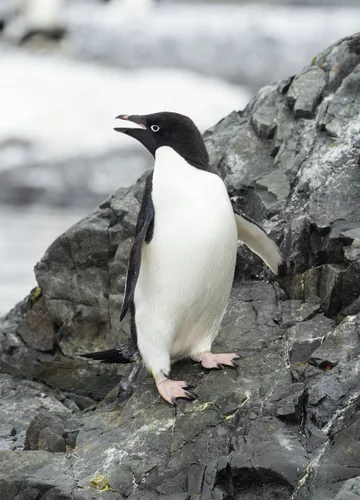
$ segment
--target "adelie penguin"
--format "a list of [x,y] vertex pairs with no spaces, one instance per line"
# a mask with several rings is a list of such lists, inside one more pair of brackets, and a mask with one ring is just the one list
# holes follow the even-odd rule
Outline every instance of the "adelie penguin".
[[224,365],[233,366],[239,354],[231,353],[214,354],[211,350],[227,306],[234,275],[238,238],[260,256],[275,274],[284,269],[284,262],[278,247],[252,220],[234,214],[225,185],[219,176],[210,172],[208,154],[201,134],[191,119],[180,114],[167,112],[145,115],[119,115],[118,118],[133,125],[114,129],[139,140],[155,158],[154,168],[147,178],[129,261],[125,293],[120,319],[131,314],[131,336],[125,344],[115,349],[82,355],[88,358],[117,363],[132,362],[139,352],[143,362],[154,378],[159,393],[169,404],[175,404],[177,398],[194,398],[185,381],[176,381],[169,378],[172,363],[187,357],[208,369],[218,368]]

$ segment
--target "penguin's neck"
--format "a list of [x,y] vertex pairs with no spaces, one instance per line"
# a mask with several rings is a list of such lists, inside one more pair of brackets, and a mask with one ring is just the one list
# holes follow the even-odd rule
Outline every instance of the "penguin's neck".
[[206,171],[198,169],[190,164],[172,148],[167,146],[157,149],[155,157],[155,162],[153,178],[153,197],[156,203],[163,203],[166,199],[166,203],[173,204],[181,200],[183,206],[193,202],[200,197],[205,197],[209,188],[208,177],[213,175]]
[[201,171],[187,162],[183,157],[172,148],[167,146],[162,146],[156,150],[155,156],[154,175],[159,178],[169,178],[174,180],[183,178],[185,182],[188,176],[192,177],[203,171]]

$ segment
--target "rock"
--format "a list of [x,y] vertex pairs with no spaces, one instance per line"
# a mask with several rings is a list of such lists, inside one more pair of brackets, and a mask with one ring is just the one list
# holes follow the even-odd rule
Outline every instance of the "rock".
[[52,452],[66,452],[66,446],[64,436],[64,424],[61,418],[52,414],[39,412],[31,422],[27,430],[24,450],[42,450]]
[[358,500],[360,497],[360,478],[358,475],[358,477],[347,480],[341,488],[338,494],[336,495],[335,500]]
[[322,343],[326,336],[335,326],[335,322],[325,316],[317,315],[314,319],[298,323],[287,330],[287,335],[289,350],[289,358],[291,363],[301,362],[305,362],[309,360],[312,354]]
[[258,419],[251,428],[249,433],[239,444],[237,449],[225,471],[218,473],[217,483],[229,498],[234,498],[240,489],[245,491],[244,498],[258,498],[265,497],[270,499],[281,498],[287,498],[292,492],[294,487],[303,474],[306,461],[305,452],[297,436],[290,433],[284,429],[284,425],[275,418]]
[[[173,366],[172,376],[194,383],[198,399],[192,403],[180,402],[175,410],[161,401],[151,377],[144,372],[129,391],[121,394],[118,406],[106,406],[111,394],[95,408],[91,401],[101,399],[128,371],[128,367],[112,367],[78,359],[75,354],[119,344],[126,336],[129,325],[118,323],[129,251],[144,181],[142,177],[133,187],[119,190],[107,198],[95,211],[55,240],[35,269],[41,293],[35,291],[4,318],[0,332],[0,365],[6,385],[0,408],[0,444],[0,491],[10,500],[35,497],[88,500],[92,498],[169,499],[287,499],[298,500],[333,499],[356,492],[360,474],[359,415],[359,329],[360,261],[355,253],[349,258],[349,248],[357,244],[360,215],[360,119],[360,94],[356,88],[360,63],[360,34],[342,40],[321,53],[300,76],[263,88],[242,113],[234,112],[204,134],[213,170],[223,176],[234,206],[262,224],[281,247],[290,267],[286,277],[270,278],[261,262],[240,247],[231,299],[214,350],[239,352],[238,368],[207,372],[197,365],[186,361]],[[45,413],[38,414],[40,402],[30,393],[31,417],[26,399],[23,411],[11,388],[19,383],[19,387],[42,387],[50,401]],[[18,433],[27,430],[27,446],[39,449],[20,453],[12,440]],[[17,381],[14,376],[37,378],[37,382]],[[5,401],[4,419],[2,423],[1,412]]]
[[285,300],[281,303],[282,315],[282,327],[288,327],[292,326],[298,322],[304,321],[313,318],[316,314],[320,312],[320,308],[319,304],[303,303],[299,300]]
[[1,373],[0,378],[0,449],[23,449],[25,438],[25,432],[33,418],[40,408],[45,412],[55,412],[66,417],[71,415],[71,411],[59,400],[63,399],[59,393],[37,382],[17,379]]
[[304,72],[295,78],[291,84],[288,93],[288,99],[290,104],[294,109],[295,116],[301,118],[312,118],[321,98],[321,95],[324,90],[326,83],[326,74],[322,69],[317,66],[313,66],[304,71]]

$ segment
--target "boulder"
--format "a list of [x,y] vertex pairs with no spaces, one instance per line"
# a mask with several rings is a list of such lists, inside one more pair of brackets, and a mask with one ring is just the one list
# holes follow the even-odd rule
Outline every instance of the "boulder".
[[[64,411],[32,415],[27,429],[26,454],[9,445],[0,454],[0,492],[9,500],[26,498],[59,499],[137,499],[228,500],[232,499],[303,500],[358,498],[360,469],[359,416],[360,259],[356,251],[359,239],[360,203],[360,33],[336,43],[314,58],[311,65],[295,77],[263,88],[242,112],[233,112],[204,134],[213,169],[224,179],[234,206],[261,224],[280,245],[289,265],[288,275],[274,280],[257,259],[240,246],[230,304],[214,349],[240,353],[239,368],[207,372],[198,365],[185,361],[174,366],[173,375],[196,385],[197,401],[180,403],[175,410],[162,401],[150,376],[143,372],[118,405],[94,404],[128,372],[128,367],[110,367],[75,357],[78,352],[101,349],[123,342],[129,325],[120,325],[118,317],[124,290],[125,270],[144,182],[142,177],[133,187],[113,193],[92,213],[54,241],[35,268],[39,288],[7,315],[1,325],[0,369],[13,377],[36,378],[36,383],[57,395]],[[0,430],[11,443],[15,421]],[[17,395],[8,390],[5,399],[8,405]]]

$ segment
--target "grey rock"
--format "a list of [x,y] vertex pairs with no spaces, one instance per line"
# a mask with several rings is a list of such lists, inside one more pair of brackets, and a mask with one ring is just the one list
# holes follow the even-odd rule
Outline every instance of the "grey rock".
[[326,84],[326,74],[322,69],[317,66],[314,66],[309,68],[295,78],[291,84],[287,95],[290,104],[294,109],[295,116],[302,118],[313,118],[317,106],[320,101],[321,96]]
[[0,420],[1,424],[6,424],[7,428],[15,429],[15,431],[26,430],[31,420],[40,409],[47,412],[52,411],[60,414],[69,415],[72,413],[59,401],[60,397],[57,391],[51,389],[40,383],[33,381],[17,379],[8,375],[1,374],[0,379]]
[[281,303],[282,315],[282,327],[289,327],[299,322],[311,319],[318,313],[320,312],[320,308],[319,304],[304,303],[299,300],[285,300]]
[[55,336],[54,327],[50,317],[49,316],[44,299],[41,298],[26,315],[24,321],[20,323],[19,327],[17,332],[26,345],[33,349],[45,352],[54,350]]
[[350,357],[350,352],[354,350],[356,351],[360,349],[359,342],[359,330],[358,332],[359,323],[356,317],[349,316],[336,328],[328,333],[326,336],[326,340],[313,354],[311,360],[314,365],[322,368],[326,363],[331,368],[337,365],[342,359],[346,359]]
[[287,330],[287,336],[289,352],[289,358],[291,363],[301,362],[305,362],[309,360],[313,352],[321,345],[327,334],[331,332],[335,325],[334,321],[324,316],[317,315],[314,319],[298,323]]
[[2,374],[0,378],[0,450],[8,449],[11,450],[23,449],[25,444],[25,432],[33,418],[40,409],[47,412],[55,412],[60,415],[67,417],[71,414],[70,410],[60,402],[61,397],[59,393],[37,382],[24,380],[13,378],[8,375]]
[[290,184],[289,180],[286,175],[282,172],[278,171],[273,171],[257,181],[257,184],[266,188],[268,192],[272,194],[280,200],[285,200],[290,193]]
[[64,423],[61,418],[53,414],[40,412],[35,417],[31,422],[27,430],[24,450],[40,450],[52,452],[66,452],[66,446],[64,436]]
[[335,500],[358,500],[360,497],[360,478],[358,475],[358,477],[347,480],[341,488],[338,494],[336,495]]
[[[360,215],[359,138],[360,95],[357,85],[360,56],[360,35],[353,35],[322,52],[299,77],[265,87],[241,113],[234,112],[204,134],[213,170],[223,177],[234,206],[262,224],[280,246],[289,263],[289,275],[273,281],[260,262],[240,247],[231,299],[214,350],[239,352],[238,368],[207,373],[196,364],[184,362],[174,365],[172,376],[194,383],[198,399],[192,403],[180,402],[175,411],[161,400],[149,375],[141,376],[117,406],[90,406],[93,399],[100,400],[128,371],[128,367],[110,367],[76,358],[77,353],[122,343],[129,326],[118,324],[128,256],[144,180],[129,189],[121,189],[106,199],[95,211],[55,240],[35,269],[42,294],[40,300],[25,300],[4,318],[0,331],[0,366],[6,377],[4,415],[0,459],[0,490],[10,500],[42,496],[46,499],[130,498],[134,499],[277,499],[308,500],[333,499],[358,486],[347,481],[360,476],[359,416],[360,408],[359,384],[360,262],[355,252],[349,259],[348,248],[357,244]],[[63,425],[46,415],[37,429],[34,419],[27,433],[37,447],[53,451],[68,450],[68,454],[40,451],[19,452],[13,439],[27,428],[38,410],[39,401],[32,397],[31,417],[26,416],[19,402],[11,389],[14,375],[36,378],[39,382],[19,382],[46,388],[50,411],[61,414]]]

